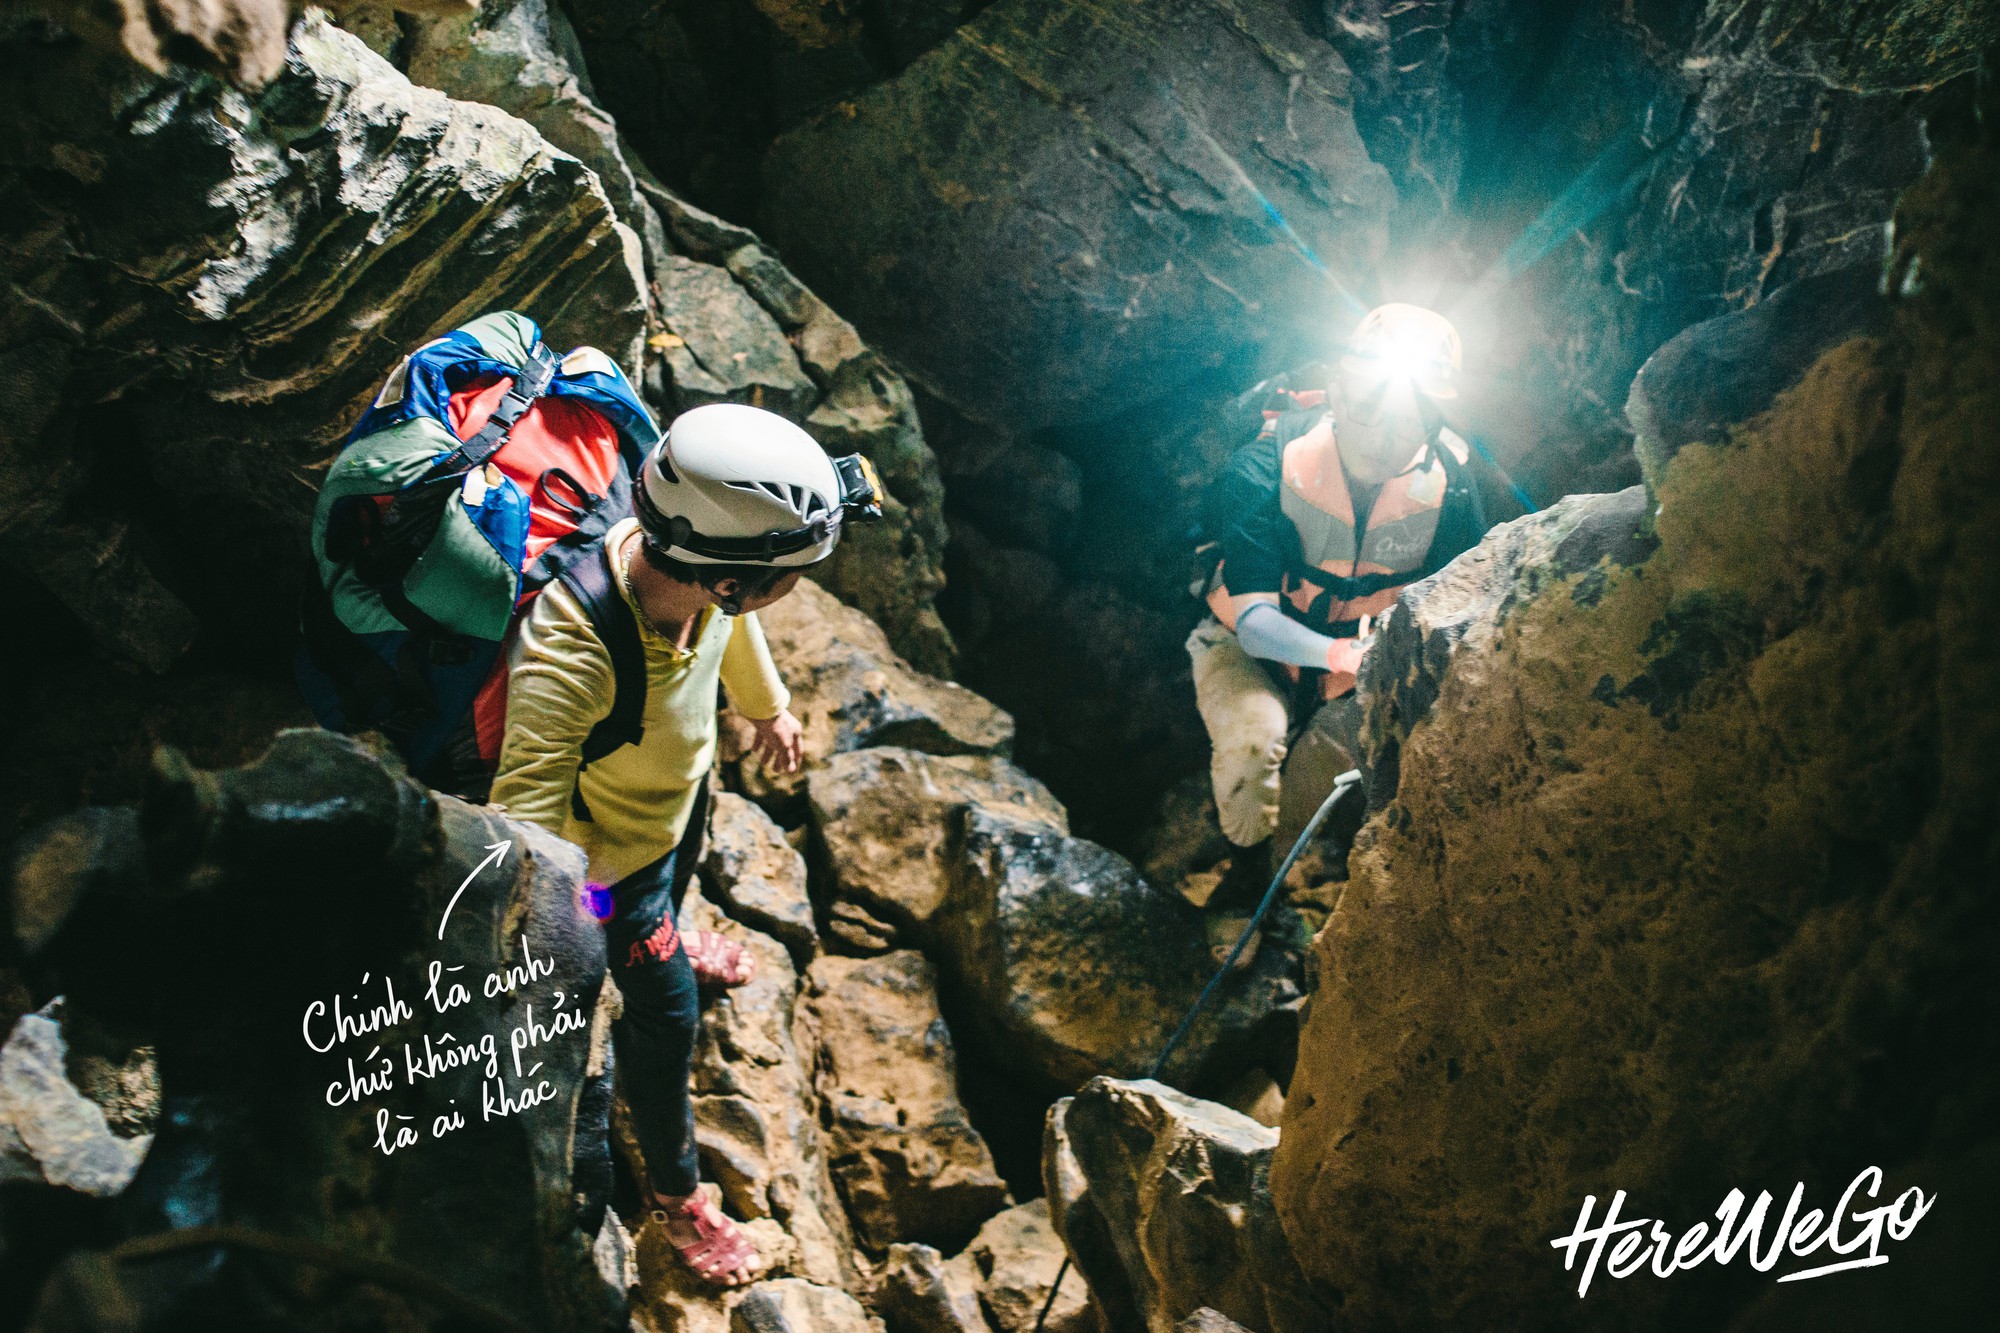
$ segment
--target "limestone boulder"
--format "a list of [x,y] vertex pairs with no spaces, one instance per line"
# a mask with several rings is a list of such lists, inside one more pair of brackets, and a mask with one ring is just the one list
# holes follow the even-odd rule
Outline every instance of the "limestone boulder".
[[[1048,1200],[1037,1199],[1000,1212],[988,1220],[965,1251],[979,1280],[979,1302],[995,1333],[1033,1333],[1066,1254],[1051,1222]],[[1065,1281],[1043,1327],[1050,1333],[1094,1333],[1100,1326],[1088,1299],[1087,1287],[1072,1274]]]
[[[1943,130],[1930,173],[1899,204],[1885,320],[1865,320],[1823,348],[1817,330],[1757,329],[1755,311],[1696,326],[1645,369],[1634,397],[1654,548],[1640,560],[1613,525],[1588,561],[1507,528],[1482,548],[1502,569],[1476,581],[1507,594],[1469,598],[1454,648],[1422,666],[1423,632],[1391,645],[1388,679],[1435,681],[1401,745],[1392,800],[1360,833],[1344,895],[1317,941],[1319,970],[1270,1183],[1287,1235],[1319,1292],[1343,1294],[1348,1320],[1515,1328],[1720,1326],[1770,1282],[1699,1273],[1592,1289],[1585,1309],[1569,1276],[1548,1269],[1548,1240],[1572,1229],[1584,1197],[1623,1190],[1651,1216],[1697,1220],[1733,1189],[1804,1182],[1808,1198],[1836,1198],[1858,1169],[1958,1151],[1957,1108],[2000,1105],[1982,972],[2000,934],[1989,883],[1996,852],[1995,668],[1988,629],[2000,607],[1996,491],[1961,480],[1991,475],[1990,420],[2000,379],[1992,339],[2000,286],[1993,249],[1970,241],[1991,200],[1991,138]],[[1419,626],[1426,594],[1405,602]]]
[[884,1264],[874,1302],[890,1333],[993,1333],[980,1308],[978,1276],[969,1251],[947,1261],[935,1247],[919,1243],[891,1245]]
[[836,1288],[820,1286],[797,1279],[779,1279],[755,1284],[733,1308],[728,1333],[883,1333],[883,1325],[852,1296]]
[[881,746],[838,754],[810,774],[808,784],[814,833],[829,867],[836,904],[854,905],[899,937],[920,944],[930,938],[934,919],[949,897],[951,882],[948,846],[954,812],[974,804],[1025,821],[1042,823],[1058,834],[1068,833],[1066,813],[1042,784],[1007,761],[991,755],[938,756],[895,746]]
[[1188,1097],[1156,1082],[1098,1078],[1051,1110],[1044,1162],[1053,1215],[1070,1253],[1114,1326],[1174,1333],[1181,1320],[1206,1307],[1258,1333],[1306,1333],[1331,1327],[1331,1311],[1312,1302],[1269,1199],[1268,1175],[1278,1133],[1220,1105]]
[[970,1122],[956,1091],[956,1061],[951,1034],[938,1010],[934,969],[919,953],[905,950],[870,959],[826,957],[809,969],[810,1009],[818,1043],[818,1083],[831,1168],[861,1244],[878,1255],[897,1242],[918,1241],[954,1249],[1009,1198],[986,1144]]
[[807,967],[820,948],[808,889],[805,859],[787,839],[783,830],[758,806],[733,792],[717,791],[714,796],[701,867],[704,894],[727,916],[782,942],[797,969]]
[[637,167],[644,205],[658,212],[674,254],[653,263],[663,312],[677,312],[654,342],[667,371],[663,391],[679,410],[722,397],[789,411],[831,454],[861,453],[872,462],[885,487],[882,520],[848,527],[832,559],[815,574],[820,584],[876,621],[900,654],[926,673],[947,674],[954,664],[955,644],[935,610],[946,540],[941,475],[906,382],[838,313],[799,280],[756,235],[694,206]]
[[[955,811],[945,858],[954,878],[946,908],[935,917],[933,953],[959,996],[980,1056],[1037,1082],[1072,1088],[1099,1074],[1133,1077],[1145,1075],[1245,924],[1210,919],[1176,893],[1151,887],[1119,854],[1038,820],[1022,820],[1002,810],[972,804]],[[1173,1057],[1164,1074],[1179,1084],[1228,1075],[1280,1038],[1301,995],[1297,975],[1302,937],[1290,912],[1280,908]]]
[[758,614],[776,662],[793,695],[792,710],[804,726],[805,764],[797,775],[772,774],[760,761],[740,758],[745,747],[740,735],[735,743],[743,791],[762,803],[784,805],[801,799],[811,769],[836,754],[871,746],[895,745],[935,754],[1006,754],[1014,729],[1007,714],[962,686],[918,672],[892,649],[882,629],[865,614],[846,606],[810,579],[802,579],[792,594]]
[[53,1186],[98,1198],[115,1196],[128,1185],[144,1159],[152,1137],[149,1133],[120,1134],[103,1109],[72,1082],[67,1070],[69,1047],[62,1028],[59,1004],[19,1018],[0,1050],[0,1184],[31,1183]]

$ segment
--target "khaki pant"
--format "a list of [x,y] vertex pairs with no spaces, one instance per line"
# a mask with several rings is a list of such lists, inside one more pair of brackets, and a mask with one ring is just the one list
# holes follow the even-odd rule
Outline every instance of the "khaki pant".
[[1197,626],[1187,641],[1198,707],[1212,744],[1211,777],[1222,831],[1232,844],[1249,848],[1277,834],[1284,851],[1294,841],[1342,772],[1361,766],[1358,736],[1362,710],[1352,693],[1321,705],[1295,745],[1288,746],[1289,716],[1285,694],[1264,667],[1243,651],[1234,634],[1210,616]]

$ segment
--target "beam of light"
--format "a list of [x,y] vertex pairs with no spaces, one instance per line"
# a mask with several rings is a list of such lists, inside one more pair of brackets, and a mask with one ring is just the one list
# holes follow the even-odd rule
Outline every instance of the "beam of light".
[[1307,264],[1325,278],[1340,299],[1359,317],[1369,308],[1357,299],[1292,226],[1278,207],[1256,184],[1246,169],[1185,106],[1170,87],[1159,83],[1158,88],[1161,98],[1172,106],[1190,131],[1200,139],[1226,168],[1238,184],[1259,204],[1266,219],[1278,233]]
[[1590,224],[1634,189],[1641,175],[1640,169],[1655,153],[1636,132],[1606,148],[1586,169],[1524,229],[1478,285],[1483,294],[1508,284],[1543,259],[1571,235]]

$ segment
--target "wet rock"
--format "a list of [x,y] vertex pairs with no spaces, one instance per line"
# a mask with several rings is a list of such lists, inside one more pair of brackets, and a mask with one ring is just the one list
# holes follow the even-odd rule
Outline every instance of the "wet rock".
[[977,1272],[969,1252],[948,1261],[934,1247],[919,1243],[890,1246],[874,1301],[890,1333],[993,1333],[981,1311]]
[[[965,1251],[979,1277],[979,1301],[995,1333],[1032,1333],[1064,1257],[1063,1246],[1051,1223],[1047,1199],[1039,1199],[1002,1211],[988,1220]],[[1089,1304],[1085,1285],[1070,1275],[1043,1325],[1051,1333],[1094,1333],[1099,1326]]]
[[796,1279],[781,1279],[759,1283],[752,1287],[732,1311],[728,1333],[883,1333],[883,1326],[855,1298],[842,1291]]
[[835,900],[858,905],[866,914],[912,942],[928,940],[932,921],[949,894],[951,873],[947,848],[954,811],[975,804],[1010,817],[1044,824],[1057,833],[1068,833],[1066,814],[1044,786],[1004,759],[983,755],[935,756],[890,745],[838,754],[810,775],[808,785],[814,829],[833,873]]
[[916,1241],[954,1247],[1007,1200],[1006,1186],[996,1173],[991,1154],[958,1100],[952,1038],[937,1007],[934,970],[921,954],[906,950],[871,959],[823,957],[807,973],[819,1053],[818,1081],[832,1170],[853,1221],[858,1241],[878,1254],[895,1242]]
[[[947,908],[935,918],[935,953],[949,981],[961,992],[981,1056],[1034,1079],[1072,1088],[1097,1074],[1144,1075],[1215,970],[1207,920],[1183,898],[1148,885],[1121,855],[1040,822],[1027,822],[974,804],[956,815],[946,860],[955,875]],[[1296,922],[1279,910],[1250,963],[1233,974],[1170,1063],[1166,1074],[1177,1081],[1220,1074],[1251,1059],[1288,1017],[1285,1007],[1298,999]]]
[[[1624,1189],[1653,1216],[1700,1218],[1747,1181],[1806,1182],[1807,1197],[1836,1197],[1863,1161],[1889,1169],[1964,1142],[1931,1129],[1946,1107],[1996,1105],[1989,987],[1976,980],[2000,937],[1989,886],[2000,783],[1989,628],[2000,607],[2000,561],[1985,534],[2000,528],[1995,490],[1955,479],[1988,474],[2000,364],[1990,337],[2000,293],[1994,250],[1971,240],[1990,205],[1996,163],[1989,139],[1939,127],[1935,166],[1899,205],[1890,323],[1827,349],[1745,421],[1675,413],[1711,404],[1716,353],[1761,358],[1752,314],[1724,316],[1646,372],[1643,457],[1666,460],[1648,479],[1657,549],[1634,567],[1603,546],[1589,564],[1549,550],[1486,581],[1515,591],[1472,609],[1423,715],[1403,742],[1394,800],[1362,829],[1343,899],[1316,943],[1320,969],[1270,1183],[1286,1232],[1319,1291],[1343,1293],[1349,1321],[1501,1327],[1722,1326],[1765,1285],[1675,1280],[1593,1287],[1584,1311],[1573,1286],[1518,1281],[1574,1223],[1582,1198]],[[1357,1244],[1351,1221],[1386,1198],[1395,1213]],[[1490,538],[1487,559],[1512,563],[1512,529]],[[1768,347],[1777,362],[1801,336],[1793,329]]]
[[27,1182],[49,1185],[100,1198],[115,1196],[131,1182],[151,1143],[151,1135],[125,1136],[115,1132],[101,1107],[72,1083],[66,1072],[67,1048],[57,1005],[19,1018],[0,1050],[0,1184]]
[[773,936],[785,946],[796,969],[808,966],[818,951],[819,943],[807,887],[806,861],[764,811],[733,792],[716,792],[701,867],[704,892],[725,914],[751,928]]
[[1198,3],[1166,7],[1004,0],[987,8],[898,76],[779,136],[764,159],[760,222],[791,265],[925,383],[982,418],[1034,430],[1087,406],[1099,416],[1179,390],[1193,374],[1218,368],[1242,345],[1320,333],[1325,303],[1307,265],[1237,174],[1245,169],[1320,257],[1356,273],[1382,250],[1392,189],[1355,132],[1345,68],[1285,7]]
[[1220,1105],[1191,1098],[1152,1081],[1127,1082],[1095,1078],[1051,1116],[1045,1162],[1065,1159],[1047,1178],[1066,1245],[1107,1312],[1129,1312],[1131,1323],[1112,1318],[1112,1327],[1142,1327],[1168,1333],[1185,1317],[1206,1306],[1251,1328],[1276,1333],[1305,1333],[1330,1327],[1330,1312],[1312,1304],[1268,1197],[1267,1176],[1278,1133]]
[[758,613],[775,660],[793,694],[792,710],[804,726],[805,764],[797,775],[771,775],[759,761],[742,760],[741,787],[753,800],[781,804],[802,795],[811,768],[835,754],[871,746],[894,745],[936,754],[1005,754],[1013,736],[1012,720],[1003,712],[962,686],[919,673],[892,651],[881,628],[863,614],[844,605],[807,578],[788,597]]
[[[296,26],[283,69],[263,91],[248,95],[187,69],[134,79],[130,63],[33,26],[9,29],[0,50],[22,77],[8,81],[0,112],[16,129],[6,192],[18,202],[0,225],[0,275],[29,299],[0,331],[0,376],[20,390],[0,434],[0,490],[10,496],[0,533],[110,653],[162,670],[194,636],[193,606],[240,624],[289,624],[316,477],[399,355],[483,310],[515,308],[536,318],[561,345],[596,344],[635,371],[646,309],[637,238],[618,223],[591,172],[508,114],[416,87],[352,36],[311,13]],[[128,505],[92,479],[130,471],[112,443],[146,462],[148,503]],[[173,522],[221,506],[229,523]],[[230,570],[227,592],[205,581],[218,569]]]

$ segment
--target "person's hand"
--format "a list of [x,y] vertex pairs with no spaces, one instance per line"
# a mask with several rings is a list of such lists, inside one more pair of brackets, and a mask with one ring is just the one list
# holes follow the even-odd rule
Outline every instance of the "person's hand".
[[750,720],[756,734],[750,751],[764,760],[768,768],[774,773],[787,774],[798,771],[802,760],[802,725],[787,709],[768,720]]
[[1327,669],[1330,673],[1352,677],[1357,675],[1369,641],[1350,638],[1334,639],[1327,652]]

